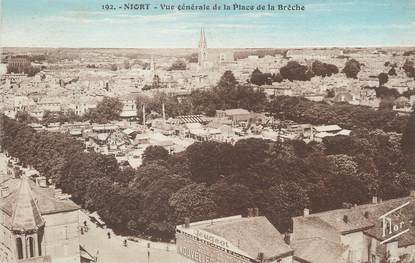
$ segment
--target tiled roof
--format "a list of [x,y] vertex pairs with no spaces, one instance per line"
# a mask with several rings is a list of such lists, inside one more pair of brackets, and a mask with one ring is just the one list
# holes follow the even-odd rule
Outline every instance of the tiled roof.
[[[401,209],[399,216],[402,221],[406,222],[406,226],[408,226],[409,222],[415,218],[415,197],[405,197],[403,198],[393,199],[373,204],[367,204],[353,207],[349,209],[340,209],[303,216],[296,217],[292,218],[294,222],[300,222],[303,224],[314,224],[318,221],[322,221],[327,225],[321,229],[327,228],[336,229],[336,231],[342,234],[346,234],[354,232],[363,231],[367,234],[379,240],[386,240],[382,235],[381,221],[379,217],[403,204],[409,202],[408,205]],[[415,226],[409,226],[410,231],[402,235],[398,238],[399,242],[399,246],[405,246],[409,244],[415,244]]]
[[244,115],[249,114],[249,111],[244,109],[240,109],[240,108],[238,109],[231,109],[225,110],[226,115]]
[[0,199],[0,209],[2,210],[12,218],[12,225],[6,227],[18,229],[27,229],[33,227],[35,225],[39,226],[43,220],[41,215],[63,212],[78,210],[79,208],[72,200],[60,200],[55,197],[55,189],[49,188],[44,188],[36,186],[35,183],[28,179],[11,179],[4,182],[3,185],[8,186],[10,194],[6,197]]
[[44,222],[40,214],[40,212],[35,200],[33,197],[29,184],[28,179],[22,179],[16,196],[16,201],[13,205],[13,209],[11,226],[13,230],[23,231],[26,230],[36,230],[44,224]]
[[320,263],[334,263],[332,262],[341,263],[346,262],[342,257],[347,249],[347,247],[341,245],[341,244],[333,242],[320,238],[313,238],[311,239],[302,240],[297,242],[293,242],[291,245],[294,250],[294,257],[313,263],[317,262]]
[[202,225],[197,228],[201,229],[226,239],[253,258],[257,258],[259,252],[265,253],[264,254],[265,259],[284,255],[293,251],[284,241],[282,236],[274,226],[263,216],[258,216],[256,217],[236,218],[236,219]]

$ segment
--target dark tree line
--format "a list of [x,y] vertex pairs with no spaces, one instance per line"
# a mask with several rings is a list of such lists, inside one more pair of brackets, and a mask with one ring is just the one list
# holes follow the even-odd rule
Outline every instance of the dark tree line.
[[267,110],[276,117],[280,117],[300,123],[323,124],[336,124],[343,128],[354,130],[355,129],[366,129],[370,130],[381,129],[387,132],[392,131],[402,133],[405,129],[408,119],[406,116],[400,116],[395,112],[388,110],[376,110],[369,107],[352,105],[343,103],[339,103],[332,105],[327,104],[323,102],[315,102],[299,97],[279,96],[270,102]]
[[280,143],[259,139],[240,140],[234,145],[216,142],[195,143],[182,152],[171,155],[163,148],[155,146],[145,149],[143,166],[136,169],[120,169],[114,156],[85,151],[82,143],[65,134],[42,132],[35,132],[32,128],[3,116],[3,135],[2,146],[11,156],[18,157],[24,165],[31,165],[42,174],[52,179],[63,191],[72,195],[73,200],[85,208],[98,211],[105,222],[117,231],[132,234],[140,234],[165,239],[173,238],[175,225],[182,223],[185,217],[190,217],[193,221],[237,214],[245,214],[248,207],[257,207],[281,232],[290,228],[290,217],[300,215],[305,206],[315,212],[368,202],[373,194],[385,199],[407,195],[415,186],[414,148],[415,144],[413,137],[415,121],[413,113],[404,129],[403,135],[376,129],[379,121],[369,122],[373,127],[356,127],[351,136],[338,136],[325,138],[322,143],[313,142],[309,144],[296,140]]

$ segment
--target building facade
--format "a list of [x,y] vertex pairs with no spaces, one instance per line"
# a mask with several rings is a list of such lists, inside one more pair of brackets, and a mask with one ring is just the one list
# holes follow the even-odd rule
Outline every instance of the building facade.
[[264,216],[252,216],[246,217],[234,216],[232,217],[222,218],[191,223],[188,222],[183,225],[176,227],[177,252],[190,262],[211,263],[225,262],[230,263],[267,262],[276,263],[293,263],[293,251],[284,241],[282,236]]
[[69,200],[67,195],[62,194],[60,190],[52,188],[46,187],[46,182],[40,183],[36,183],[26,177],[20,178],[10,178],[2,181],[1,186],[0,213],[0,262],[36,262],[67,263],[78,263],[81,261],[80,254],[78,219],[79,207]]

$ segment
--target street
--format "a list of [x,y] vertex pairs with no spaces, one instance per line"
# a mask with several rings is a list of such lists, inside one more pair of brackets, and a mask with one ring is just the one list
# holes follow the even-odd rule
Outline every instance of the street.
[[[190,261],[178,255],[174,244],[169,244],[168,249],[166,244],[149,242],[151,243],[149,250],[147,247],[148,242],[146,241],[137,242],[129,241],[127,247],[123,246],[124,237],[115,235],[110,229],[104,229],[96,226],[83,211],[79,212],[80,225],[83,225],[85,219],[88,223],[88,232],[86,232],[82,235],[80,235],[80,244],[90,253],[94,256],[98,256],[97,263],[116,263],[120,262],[125,263],[141,262],[146,263],[185,263]],[[106,233],[111,232],[111,237],[109,240]],[[150,252],[148,256],[148,251]]]

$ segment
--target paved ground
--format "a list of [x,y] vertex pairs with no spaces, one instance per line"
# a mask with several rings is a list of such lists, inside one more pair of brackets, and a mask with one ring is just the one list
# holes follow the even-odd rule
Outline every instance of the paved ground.
[[2,153],[0,153],[0,173],[6,173],[7,171],[7,166],[8,158]]
[[[112,233],[109,240],[107,236],[108,229],[103,229],[95,226],[84,212],[80,212],[80,224],[83,224],[84,219],[88,221],[89,231],[81,235],[81,244],[94,256],[98,255],[98,263],[177,263],[188,263],[189,261],[178,255],[174,245],[169,245],[168,249],[166,244],[156,243],[151,243],[149,250],[147,247],[147,241],[136,242],[128,241],[127,247],[123,246],[124,237],[117,236]],[[148,257],[148,250],[150,253],[150,257]]]

